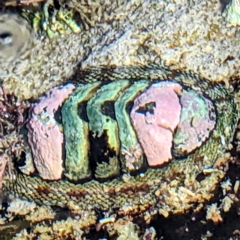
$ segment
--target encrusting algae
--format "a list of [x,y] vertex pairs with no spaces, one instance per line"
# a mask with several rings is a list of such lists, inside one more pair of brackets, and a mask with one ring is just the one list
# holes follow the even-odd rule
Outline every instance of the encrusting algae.
[[[104,230],[110,238],[116,236],[122,239],[126,236],[136,239],[156,239],[156,232],[151,228],[146,227],[142,229],[133,223],[137,216],[145,224],[150,224],[152,219],[159,214],[165,217],[192,209],[197,212],[211,199],[219,182],[224,178],[227,164],[232,160],[230,153],[232,140],[237,129],[239,114],[239,95],[229,83],[229,78],[237,78],[239,74],[238,32],[236,27],[227,28],[216,1],[181,2],[175,1],[154,2],[150,1],[124,1],[99,3],[91,1],[78,2],[74,0],[67,2],[65,7],[60,1],[60,10],[53,10],[49,19],[47,13],[48,7],[55,7],[51,1],[47,2],[42,12],[28,9],[27,17],[37,29],[42,27],[50,37],[56,34],[54,38],[39,38],[22,17],[16,15],[2,14],[3,20],[0,24],[13,25],[23,20],[19,33],[26,33],[27,41],[11,45],[11,51],[7,51],[9,42],[15,39],[10,31],[2,36],[2,43],[8,55],[12,50],[14,57],[7,62],[2,61],[0,76],[3,88],[0,104],[3,110],[11,93],[15,94],[26,108],[21,113],[22,121],[16,125],[17,114],[10,119],[0,115],[4,123],[1,128],[1,147],[2,159],[9,158],[6,168],[2,191],[9,196],[10,205],[4,209],[2,220],[4,224],[13,223],[20,215],[24,223],[13,239],[33,239],[37,237],[44,239],[85,239],[88,232]],[[40,154],[45,151],[54,154],[60,147],[64,147],[60,154],[60,176],[50,178],[56,181],[43,180],[45,171],[55,171],[50,165],[54,158],[39,158]],[[163,137],[168,137],[168,144],[163,148],[169,152],[160,159],[151,156],[152,151],[148,152],[149,141],[155,141],[156,145],[164,142]],[[69,82],[76,89],[68,96],[63,97],[57,105],[52,105],[54,91],[64,89]],[[43,137],[54,140],[51,130],[56,127],[63,140],[54,147],[40,144]],[[217,222],[221,221],[221,213],[217,205],[209,205],[206,218]],[[226,194],[221,209],[227,211],[231,208],[232,195]],[[166,99],[164,92],[171,93],[176,100],[159,108],[160,101]],[[170,123],[167,119],[171,109],[176,109],[176,124]],[[55,207],[67,209],[68,215],[60,217]],[[78,26],[73,17],[76,12],[83,16]],[[33,111],[45,101],[49,103],[38,113]],[[70,21],[62,20],[58,14],[66,13]],[[202,110],[201,116],[190,111],[191,108]],[[25,223],[32,225],[29,232],[23,230]],[[30,127],[34,118],[40,124]],[[142,121],[148,123],[139,128],[138,124]],[[27,205],[24,214],[20,211],[21,207]],[[18,131],[12,131],[8,126],[15,126]],[[195,137],[202,140],[198,143],[193,142]],[[12,108],[8,108],[6,113],[11,113]],[[14,153],[16,140],[18,149]],[[191,137],[183,136],[186,131]],[[159,109],[167,112],[159,114]],[[36,141],[31,140],[31,136],[35,137]],[[12,101],[16,106],[20,103]],[[155,89],[159,94],[154,95]],[[159,132],[158,136],[153,134]]]

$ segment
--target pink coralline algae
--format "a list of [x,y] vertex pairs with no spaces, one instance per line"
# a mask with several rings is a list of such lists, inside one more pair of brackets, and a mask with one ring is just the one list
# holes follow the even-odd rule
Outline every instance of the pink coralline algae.
[[150,88],[135,99],[133,107],[130,114],[133,125],[137,133],[138,138],[145,153],[147,158],[148,164],[151,166],[158,166],[163,164],[172,160],[172,153],[171,153],[173,138],[173,134],[180,120],[181,111],[181,107],[179,97],[183,88],[178,84],[165,81],[159,83],[153,84]]
[[45,96],[41,97],[39,102],[33,105],[30,115],[30,119],[27,125],[28,131],[28,141],[32,151],[34,162],[39,174],[43,179],[50,180],[57,180],[61,178],[63,170],[63,158],[62,154],[63,150],[63,135],[61,129],[58,124],[54,117],[55,113],[62,104],[68,97],[72,92],[75,88],[73,84],[69,84],[64,86],[54,88],[47,92]]

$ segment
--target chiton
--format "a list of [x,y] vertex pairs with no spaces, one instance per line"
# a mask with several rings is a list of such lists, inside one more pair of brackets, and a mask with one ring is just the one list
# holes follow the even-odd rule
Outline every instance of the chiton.
[[[26,198],[33,200],[42,204],[55,205],[63,207],[79,206],[80,210],[105,210],[112,206],[119,209],[119,213],[136,212],[135,206],[141,207],[137,211],[144,211],[153,205],[161,208],[160,202],[165,202],[172,211],[176,210],[177,201],[173,202],[168,200],[171,192],[167,193],[166,183],[175,180],[173,187],[185,186],[193,192],[203,187],[209,192],[215,181],[212,177],[209,185],[195,182],[197,177],[204,169],[212,167],[216,161],[227,155],[229,144],[232,140],[238,120],[238,114],[235,93],[220,83],[212,83],[196,74],[162,69],[150,69],[136,68],[131,71],[114,71],[110,75],[95,71],[82,81],[76,76],[77,81],[53,88],[43,96],[31,107],[27,126],[28,134],[28,142],[33,153],[34,163],[38,173],[44,180],[42,180],[30,171],[28,176],[24,174],[16,173],[16,181],[5,181],[4,187]],[[45,180],[59,180],[49,182]],[[25,191],[20,190],[25,186]]]
[[[106,84],[99,82],[85,84],[75,87],[71,84],[54,88],[43,97],[32,108],[27,126],[28,130],[28,139],[33,155],[35,165],[41,177],[45,179],[56,180],[61,178],[63,171],[63,156],[62,151],[66,151],[64,164],[66,169],[63,174],[70,180],[77,181],[93,177],[97,179],[106,179],[118,176],[122,173],[144,172],[146,168],[160,166],[170,161],[174,158],[185,157],[205,143],[216,125],[216,113],[214,104],[200,93],[190,90],[186,90],[178,83],[171,81],[163,81],[152,83],[143,80],[132,83],[128,80],[117,80]],[[61,109],[61,114],[63,129],[63,135],[54,116],[63,101],[66,100]]]

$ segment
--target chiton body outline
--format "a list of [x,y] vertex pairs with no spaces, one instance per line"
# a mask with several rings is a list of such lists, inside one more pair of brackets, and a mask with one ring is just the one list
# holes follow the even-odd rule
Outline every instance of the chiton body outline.
[[[122,73],[123,69],[111,70],[109,77],[106,77],[109,82],[123,77],[124,75],[126,80],[144,79],[151,82],[162,80],[172,80],[181,84],[186,88],[190,88],[206,96],[214,102],[216,110],[217,119],[215,128],[206,143],[183,160],[179,161],[172,161],[166,168],[160,169],[153,169],[149,168],[143,175],[131,176],[126,177],[125,175],[103,183],[94,180],[81,184],[74,184],[64,180],[56,181],[52,182],[44,181],[38,178],[20,174],[16,174],[16,182],[7,181],[4,186],[6,189],[11,190],[17,194],[36,201],[41,204],[54,205],[71,208],[70,203],[74,203],[82,211],[87,210],[103,210],[113,206],[117,209],[119,214],[124,214],[127,212],[135,212],[135,205],[142,207],[138,211],[144,211],[153,205],[159,204],[162,200],[166,201],[166,196],[161,195],[165,183],[176,178],[184,180],[194,178],[206,168],[210,168],[216,160],[223,157],[226,153],[227,145],[232,139],[238,118],[237,106],[234,93],[221,84],[213,83],[194,74],[188,72],[172,71],[162,68],[163,69],[149,67],[149,69],[135,68],[130,72],[128,70]],[[98,86],[98,71],[94,71],[82,81],[91,82],[95,82]],[[25,192],[20,190],[22,186],[28,186]],[[193,183],[193,186],[189,186],[193,192],[196,187]],[[125,209],[128,203],[132,206],[127,210]],[[227,135],[224,130],[227,126],[229,130]],[[131,194],[126,195],[126,191],[131,191]]]

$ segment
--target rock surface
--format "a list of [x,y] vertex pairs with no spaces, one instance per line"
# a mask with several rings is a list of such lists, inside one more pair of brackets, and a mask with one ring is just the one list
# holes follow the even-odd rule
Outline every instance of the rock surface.
[[104,1],[100,4],[93,1],[86,1],[83,7],[82,1],[66,1],[70,8],[83,9],[83,15],[89,20],[84,19],[83,24],[89,27],[82,30],[80,34],[72,34],[52,39],[44,39],[38,40],[35,46],[29,49],[35,54],[27,54],[14,62],[7,65],[3,62],[0,66],[0,76],[3,81],[6,90],[24,98],[37,97],[53,87],[60,84],[72,75],[76,66],[81,62],[81,69],[85,70],[90,67],[107,66],[135,66],[154,61],[160,56],[164,63],[174,69],[178,68],[192,70],[213,81],[224,81],[228,83],[229,78],[239,76],[240,53],[239,42],[239,30],[238,26],[229,28],[222,14],[220,2],[215,0],[209,1],[190,1],[186,0],[180,1],[170,0],[161,2],[136,0],[124,0],[113,4],[108,1]]

